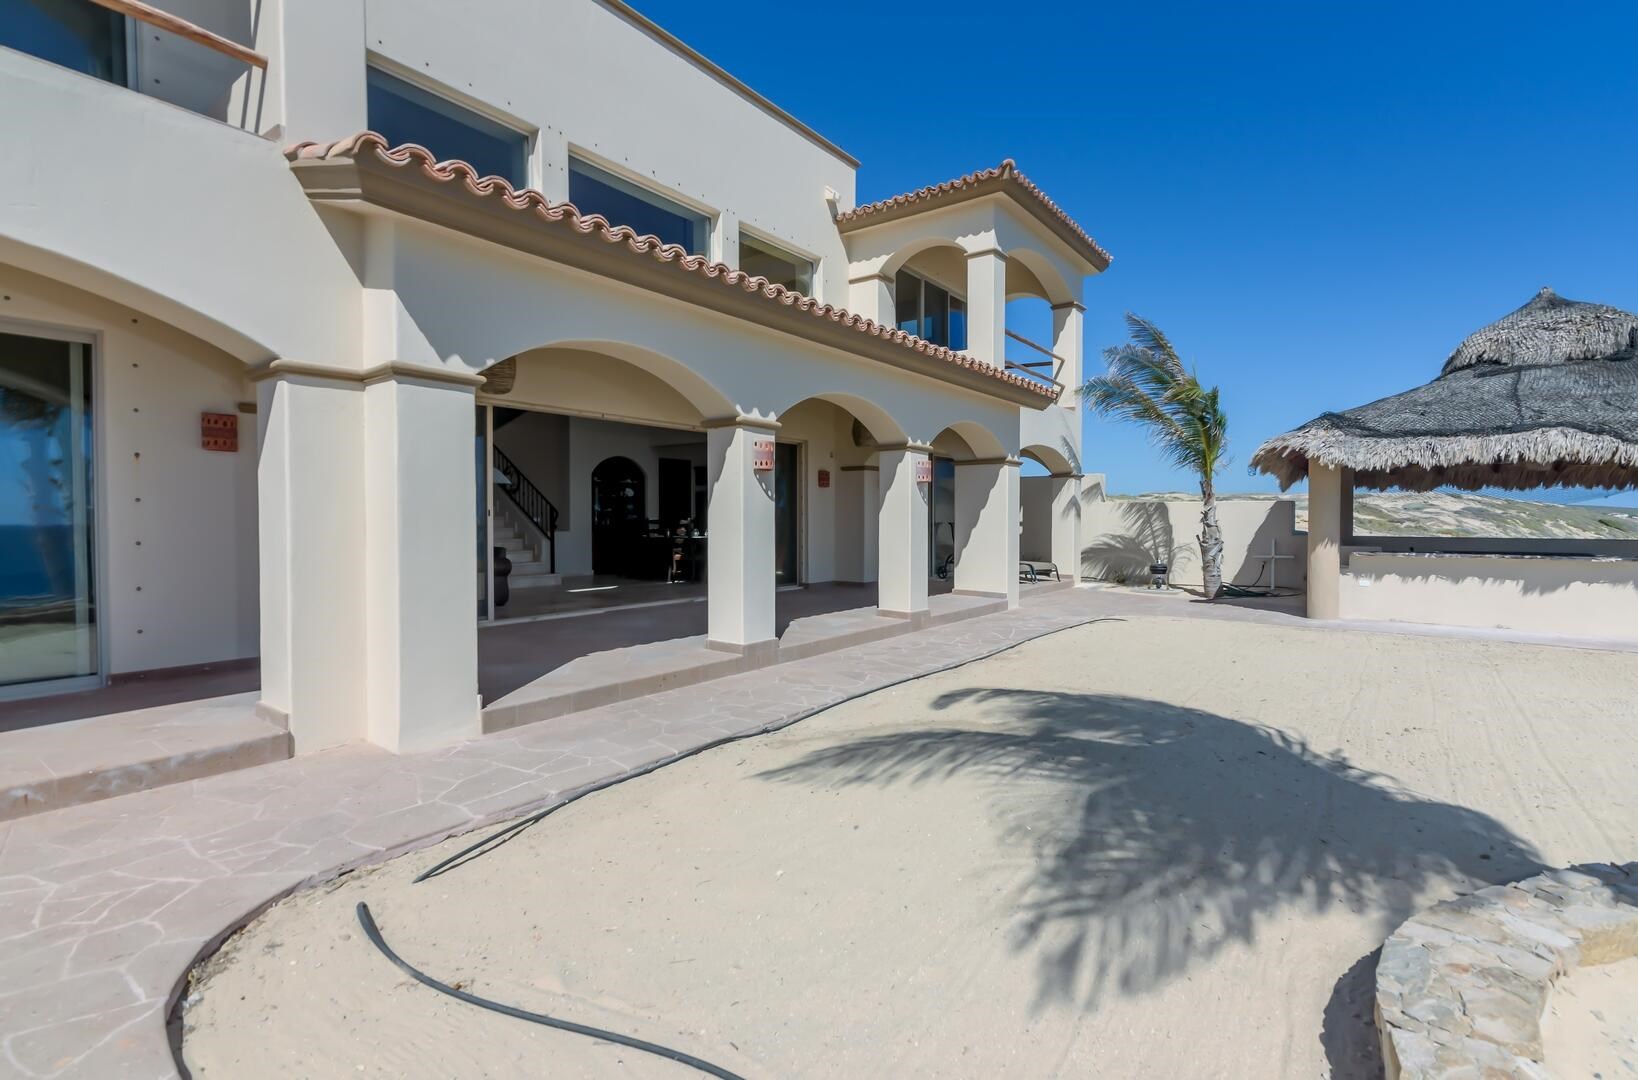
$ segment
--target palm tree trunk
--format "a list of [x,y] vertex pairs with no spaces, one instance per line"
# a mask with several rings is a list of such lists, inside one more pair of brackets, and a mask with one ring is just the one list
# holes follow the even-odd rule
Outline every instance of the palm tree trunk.
[[1203,479],[1201,483],[1202,503],[1202,531],[1199,540],[1202,557],[1203,581],[1205,595],[1208,600],[1216,599],[1222,590],[1222,561],[1224,544],[1217,516],[1214,488],[1211,482]]

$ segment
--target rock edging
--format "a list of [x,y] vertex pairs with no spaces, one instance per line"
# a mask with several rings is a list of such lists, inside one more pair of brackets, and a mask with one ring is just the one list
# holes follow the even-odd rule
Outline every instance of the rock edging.
[[1550,1074],[1543,1060],[1541,1020],[1553,982],[1573,968],[1608,963],[1638,954],[1638,861],[1624,865],[1588,864],[1548,872],[1511,884],[1487,887],[1465,897],[1436,905],[1407,921],[1385,943],[1377,969],[1375,1010],[1387,1080],[1435,1080],[1465,1076],[1547,1078]]

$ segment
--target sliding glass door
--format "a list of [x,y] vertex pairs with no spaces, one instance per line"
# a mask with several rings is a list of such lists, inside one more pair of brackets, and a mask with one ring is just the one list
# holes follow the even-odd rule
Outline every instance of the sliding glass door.
[[800,444],[781,442],[776,445],[774,480],[775,548],[775,568],[776,586],[801,584],[801,497],[802,483],[801,450]]
[[92,445],[91,350],[89,343],[0,332],[0,686],[96,675],[98,669],[94,574]]

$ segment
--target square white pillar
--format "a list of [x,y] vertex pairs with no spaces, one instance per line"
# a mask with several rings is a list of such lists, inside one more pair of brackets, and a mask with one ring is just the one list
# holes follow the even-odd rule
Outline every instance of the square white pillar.
[[297,753],[364,739],[400,753],[427,748],[480,734],[476,647],[476,519],[472,448],[474,408],[472,386],[386,375],[366,383],[357,376],[277,373],[258,385],[262,705],[287,719]]
[[478,682],[475,570],[478,566],[473,386],[392,377],[366,385],[366,517],[363,559],[367,601],[368,737],[371,742],[399,752],[422,750],[481,734]]
[[1075,393],[1083,380],[1083,340],[1084,306],[1077,301],[1052,306],[1053,330],[1052,351],[1064,361],[1057,377],[1064,387],[1064,392],[1058,401],[1059,407],[1077,410],[1080,406],[1079,395]]
[[772,656],[778,646],[775,636],[775,528],[772,468],[758,469],[756,465],[773,462],[774,426],[754,426],[739,418],[708,426],[707,437],[709,499],[707,551],[708,577],[708,646],[735,653]]
[[364,626],[366,609],[363,567],[364,528],[364,392],[360,383],[301,376],[280,376],[257,383],[258,462],[257,467],[261,708],[287,723],[298,754],[365,738]]
[[913,444],[882,450],[879,455],[878,574],[878,610],[887,614],[925,622],[928,613],[930,447]]
[[1081,500],[1082,476],[1074,474],[1055,474],[1050,477],[1050,543],[1051,559],[1064,579],[1078,583],[1080,579],[1081,541]]
[[955,520],[956,548],[954,583],[956,591],[1006,597],[1009,608],[1018,606],[1019,562],[1018,549],[1020,516],[1019,461],[1013,458],[956,462]]
[[966,258],[967,274],[968,355],[996,367],[1005,367],[1006,255],[998,249],[992,248],[968,254]]
[[895,310],[893,290],[893,278],[887,274],[874,273],[849,280],[849,307],[853,313],[872,320],[883,326],[895,326]]

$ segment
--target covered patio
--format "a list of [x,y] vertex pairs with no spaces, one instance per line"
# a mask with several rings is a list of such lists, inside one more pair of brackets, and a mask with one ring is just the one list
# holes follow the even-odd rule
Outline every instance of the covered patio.
[[1417,388],[1348,411],[1327,413],[1262,445],[1252,459],[1252,467],[1277,478],[1285,490],[1306,477],[1309,487],[1307,615],[1320,619],[1392,620],[1617,639],[1638,638],[1638,543],[1624,540],[1357,536],[1353,524],[1354,489],[1427,491],[1437,488],[1526,490],[1570,487],[1623,489],[1638,486],[1638,316],[1606,305],[1567,300],[1544,288],[1528,304],[1466,338],[1447,359],[1437,378]]

